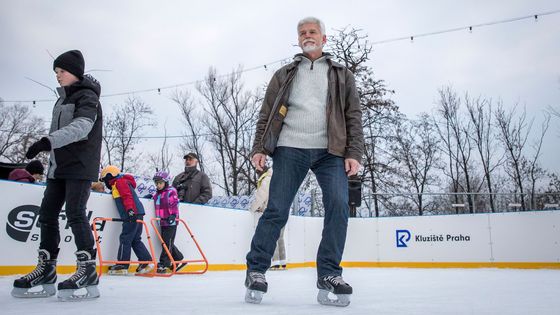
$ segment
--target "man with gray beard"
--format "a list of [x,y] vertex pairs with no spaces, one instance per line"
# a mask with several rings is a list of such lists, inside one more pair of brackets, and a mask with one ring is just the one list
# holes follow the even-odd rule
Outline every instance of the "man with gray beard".
[[[346,238],[349,211],[348,198],[348,177],[358,172],[363,152],[362,114],[354,77],[348,69],[332,60],[332,55],[322,52],[326,39],[324,24],[318,18],[308,17],[297,23],[298,43],[303,52],[294,56],[294,61],[278,70],[269,83],[259,116],[252,153],[252,163],[259,171],[266,165],[267,154],[272,157],[274,172],[272,176],[267,207],[258,223],[247,258],[246,294],[245,301],[251,303],[260,303],[268,287],[265,276],[270,264],[280,232],[288,220],[290,207],[301,184],[309,170],[313,171],[322,190],[325,213],[323,232],[317,255],[318,301],[322,304],[344,306],[349,304],[353,288],[342,279],[341,261]],[[329,291],[338,298],[334,299],[328,298]]]

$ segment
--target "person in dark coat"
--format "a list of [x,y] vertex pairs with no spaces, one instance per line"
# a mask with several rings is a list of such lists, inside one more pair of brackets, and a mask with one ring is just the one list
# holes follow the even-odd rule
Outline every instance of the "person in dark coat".
[[10,172],[8,179],[14,181],[31,183],[35,183],[37,181],[41,181],[43,177],[44,171],[44,167],[41,162],[42,161],[37,160],[33,160],[28,163],[24,169],[15,169]]
[[184,156],[185,164],[185,171],[177,175],[174,179],[172,185],[177,190],[180,201],[198,204],[206,204],[212,197],[212,190],[209,178],[205,173],[197,169],[198,161],[198,156],[194,153],[189,153]]

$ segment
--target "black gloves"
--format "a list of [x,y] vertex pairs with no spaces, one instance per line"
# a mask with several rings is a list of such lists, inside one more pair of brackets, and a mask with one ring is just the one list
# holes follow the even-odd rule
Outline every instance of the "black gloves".
[[129,221],[135,221],[137,220],[137,216],[134,211],[133,209],[128,209],[127,212],[129,219]]
[[43,137],[38,141],[31,145],[28,149],[26,153],[26,158],[28,159],[32,159],[38,154],[43,151],[50,151],[52,147],[50,142],[48,138],[47,137]]
[[168,224],[170,225],[174,225],[176,221],[175,222],[176,218],[176,215],[170,215],[167,219]]

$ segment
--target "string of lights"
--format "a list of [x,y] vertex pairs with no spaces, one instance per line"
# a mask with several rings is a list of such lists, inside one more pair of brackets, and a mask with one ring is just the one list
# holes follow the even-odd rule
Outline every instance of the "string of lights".
[[[193,135],[169,135],[147,136],[133,136],[129,137],[125,136],[114,136],[104,135],[103,137],[107,139],[115,139],[124,138],[129,139],[127,138],[134,139],[174,139],[193,138]],[[23,132],[15,131],[7,129],[0,129],[0,132],[4,132],[9,133],[16,135],[18,134],[23,135],[28,135],[28,132]],[[196,136],[199,137],[209,137],[215,135],[211,133],[197,133]],[[254,132],[255,128],[251,127],[249,128],[245,128],[238,130],[241,132]],[[48,134],[37,134],[38,137],[48,136]]]
[[[510,23],[523,20],[533,19],[537,22],[539,17],[556,14],[560,13],[560,9],[534,14],[524,16],[505,19],[470,25],[442,30],[405,36],[371,42],[372,45],[380,45],[399,41],[408,40],[412,42],[419,37],[433,36],[451,32],[466,31],[472,32],[476,28],[486,27],[501,24]],[[100,96],[103,98],[152,92],[156,92],[161,93],[161,91],[169,89],[174,89],[185,86],[192,85],[203,82],[203,80],[197,80],[188,82],[153,88],[134,90],[102,95]],[[267,70],[269,66],[290,60],[290,58],[284,58],[265,64],[237,71],[234,73],[244,73],[261,69]],[[31,103],[34,105],[43,102],[54,102],[56,99],[35,99],[33,100],[4,100],[4,102],[17,103]],[[216,79],[230,76],[233,74],[231,73],[216,75]]]
[[384,40],[376,41],[372,42],[372,45],[376,45],[389,43],[399,41],[407,40],[414,41],[415,38],[438,35],[446,33],[456,32],[461,31],[467,31],[472,32],[475,28],[479,28],[501,24],[509,23],[524,20],[530,19],[534,19],[534,21],[538,21],[538,18],[543,16],[556,14],[560,13],[560,9],[551,11],[535,14],[524,16],[489,22],[453,28],[437,31],[412,35]]

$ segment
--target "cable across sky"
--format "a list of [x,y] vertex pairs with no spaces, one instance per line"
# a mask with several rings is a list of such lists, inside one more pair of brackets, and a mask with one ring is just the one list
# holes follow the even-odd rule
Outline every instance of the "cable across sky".
[[[515,22],[525,20],[532,19],[536,21],[541,17],[560,13],[560,9],[555,10],[506,19],[492,21],[476,24],[467,25],[453,28],[440,30],[431,32],[415,34],[371,42],[370,44],[374,46],[400,41],[407,40],[413,41],[418,38],[438,35],[455,32],[464,31],[472,32],[474,29],[479,28]],[[133,90],[115,93],[101,95],[100,98],[105,98],[119,96],[152,92],[157,92],[159,93],[164,90],[173,89],[185,86],[192,85],[205,81],[202,79],[187,82],[144,89]],[[240,74],[261,69],[267,70],[269,66],[284,62],[288,62],[291,58],[284,58],[264,64],[248,68],[234,72]],[[3,100],[4,102],[15,103],[30,103],[34,104],[44,102],[54,102],[56,99],[33,99],[31,100]],[[216,78],[221,78],[230,76],[233,73],[228,73],[226,74],[216,75]]]

